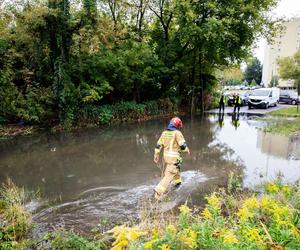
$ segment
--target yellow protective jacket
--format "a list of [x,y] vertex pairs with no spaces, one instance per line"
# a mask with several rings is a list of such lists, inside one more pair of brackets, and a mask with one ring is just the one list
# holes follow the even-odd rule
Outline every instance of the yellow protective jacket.
[[163,149],[163,158],[165,163],[170,164],[176,164],[177,161],[180,157],[180,153],[183,152],[188,152],[189,150],[187,146],[184,138],[182,134],[179,130],[165,130],[161,135],[157,143],[157,145],[155,149],[155,155],[159,155],[162,149]]
[[241,104],[242,102],[241,97],[240,96],[236,96],[234,100],[234,104]]

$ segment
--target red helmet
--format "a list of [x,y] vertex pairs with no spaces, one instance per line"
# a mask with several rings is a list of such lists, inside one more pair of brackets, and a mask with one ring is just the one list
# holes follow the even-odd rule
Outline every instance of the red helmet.
[[180,118],[178,117],[173,117],[170,122],[174,124],[177,129],[180,129],[183,125],[183,124]]

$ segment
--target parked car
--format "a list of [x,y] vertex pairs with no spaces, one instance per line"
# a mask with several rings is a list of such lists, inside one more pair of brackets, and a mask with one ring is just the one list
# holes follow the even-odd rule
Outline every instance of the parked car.
[[299,101],[298,94],[295,92],[288,92],[284,93],[280,93],[279,102],[284,103],[293,104],[291,105],[295,105],[300,102]]
[[[249,96],[250,96],[248,92],[243,92],[245,93],[239,93],[238,95],[240,96],[242,104],[241,102],[241,106],[246,106],[248,104]],[[228,98],[227,102],[228,106],[232,106],[234,105],[233,101],[234,103],[234,96],[232,95],[228,95],[228,97],[226,98]]]
[[248,108],[250,109],[253,107],[262,107],[267,109],[270,106],[276,106],[279,99],[280,92],[279,88],[261,88],[253,91],[253,92],[249,99],[248,104]]

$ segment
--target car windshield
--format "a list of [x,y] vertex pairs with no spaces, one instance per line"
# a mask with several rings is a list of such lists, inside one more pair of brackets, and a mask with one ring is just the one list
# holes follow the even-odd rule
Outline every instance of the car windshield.
[[270,91],[268,90],[254,90],[253,95],[254,96],[268,96]]

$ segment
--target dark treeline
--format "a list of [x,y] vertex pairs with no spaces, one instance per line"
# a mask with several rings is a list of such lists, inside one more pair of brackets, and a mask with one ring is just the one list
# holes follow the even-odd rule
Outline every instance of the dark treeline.
[[274,24],[266,14],[268,10],[276,4],[277,0],[196,0],[192,1],[178,0],[34,0],[23,1],[11,0],[0,4],[0,120],[8,122],[17,122],[21,120],[30,123],[72,124],[81,119],[88,119],[91,113],[108,112],[104,107],[121,102],[129,106],[128,102],[140,104],[153,100],[169,100],[173,103],[186,107],[190,110],[203,109],[216,82],[215,70],[221,66],[237,63],[246,57],[253,42],[259,34],[266,34],[273,30]]

